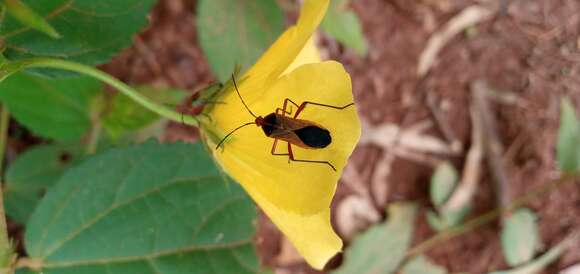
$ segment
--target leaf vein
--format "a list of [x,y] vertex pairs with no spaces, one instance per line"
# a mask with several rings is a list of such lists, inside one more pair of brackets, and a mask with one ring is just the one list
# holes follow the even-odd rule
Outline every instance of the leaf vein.
[[208,251],[235,248],[253,243],[251,238],[234,242],[219,244],[210,244],[201,246],[193,245],[182,248],[170,249],[147,255],[135,256],[116,257],[101,259],[79,260],[80,261],[68,262],[46,263],[41,267],[46,268],[57,268],[81,266],[92,265],[99,265],[115,263],[125,263],[144,260],[145,259],[153,259],[173,255],[201,251]]
[[[165,184],[161,185],[125,201],[122,203],[115,203],[110,207],[90,220],[84,224],[80,225],[78,229],[72,232],[67,236],[59,242],[54,243],[51,248],[47,250],[44,256],[42,256],[43,259],[48,257],[61,247],[67,242],[75,238],[87,229],[105,217],[114,210],[125,205],[129,204],[150,194],[171,186],[182,183],[189,183],[188,181],[181,179],[176,179]],[[199,180],[198,184],[199,183],[203,183],[203,179],[215,176],[216,175],[209,175],[195,178],[190,178],[190,180]],[[63,206],[64,209],[64,203]]]

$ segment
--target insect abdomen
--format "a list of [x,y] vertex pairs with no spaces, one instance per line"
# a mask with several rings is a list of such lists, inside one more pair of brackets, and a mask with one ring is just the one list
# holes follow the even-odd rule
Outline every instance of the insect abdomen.
[[331,143],[332,139],[329,131],[323,128],[316,126],[311,125],[295,130],[294,132],[303,143],[307,146],[313,148],[323,148],[327,146]]

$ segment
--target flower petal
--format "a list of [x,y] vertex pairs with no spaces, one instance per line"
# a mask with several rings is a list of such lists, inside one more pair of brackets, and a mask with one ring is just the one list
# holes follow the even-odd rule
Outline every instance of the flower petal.
[[342,241],[334,231],[330,222],[330,209],[327,208],[316,214],[308,216],[301,215],[285,211],[275,206],[253,189],[249,188],[246,190],[254,200],[266,214],[270,219],[284,234],[292,243],[297,250],[312,267],[321,270],[331,258],[342,249]]
[[302,49],[298,55],[294,60],[287,68],[283,73],[283,75],[287,74],[291,72],[298,67],[307,64],[314,63],[318,63],[322,61],[319,50],[316,44],[317,35],[313,34],[307,42],[303,49]]
[[[319,54],[313,39],[315,31],[325,14],[330,0],[306,0],[302,7],[300,15],[297,24],[286,30],[277,40],[243,76],[237,80],[239,89],[246,103],[251,104],[260,98],[265,90],[267,89],[280,77],[281,73],[287,73],[300,65],[307,63],[312,63],[320,60]],[[237,108],[239,99],[232,87],[224,90],[219,101],[228,104],[235,102]],[[253,117],[242,108],[238,108],[238,115],[230,117],[240,119],[234,120],[229,119],[231,123],[239,123],[243,121],[247,121]],[[208,106],[212,113],[221,112],[223,104]]]
[[[325,107],[308,105],[297,118],[312,121],[331,131],[332,143],[324,149],[305,149],[291,146],[296,159],[328,161],[338,170],[332,170],[327,164],[297,162],[289,161],[288,156],[276,156],[271,154],[273,139],[265,136],[261,129],[254,126],[249,126],[236,132],[225,142],[223,151],[214,151],[214,155],[226,172],[247,189],[253,189],[275,206],[290,212],[306,215],[316,214],[328,208],[331,201],[342,170],[360,137],[362,128],[354,105],[341,110]],[[282,107],[284,101],[287,97],[298,104],[308,101],[337,106],[344,106],[353,102],[350,77],[341,64],[333,61],[303,65],[281,78],[259,98],[249,106],[256,114],[264,116],[275,111],[277,107]],[[247,116],[238,114],[245,111],[241,102],[229,101],[228,104],[217,106],[212,114],[215,123],[222,128],[224,132],[228,132],[247,121]],[[286,153],[288,145],[280,140],[276,149],[277,153]],[[297,106],[291,106],[292,113],[297,110]]]
[[262,83],[267,86],[278,78],[290,65],[294,61],[296,57],[303,48],[308,40],[312,35],[322,20],[328,7],[329,0],[306,0],[301,9],[300,16],[296,25],[287,29],[277,40],[246,73],[248,81],[255,83]]

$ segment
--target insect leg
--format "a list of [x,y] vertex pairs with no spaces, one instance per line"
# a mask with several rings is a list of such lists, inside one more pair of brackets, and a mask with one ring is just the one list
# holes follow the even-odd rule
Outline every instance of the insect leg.
[[274,140],[271,150],[271,154],[275,156],[287,156],[290,154],[286,153],[276,153],[275,149],[276,151],[277,144],[279,140],[280,139],[274,139]]
[[288,115],[292,114],[292,110],[291,107],[289,111],[287,111],[288,101],[297,107],[299,107],[299,105],[298,105],[294,102],[288,98],[287,97],[284,101],[283,108],[277,108],[276,110],[276,114],[280,114],[277,112],[282,111],[282,115],[285,116],[287,113]]
[[341,110],[353,105],[355,104],[353,103],[351,103],[344,106],[336,106],[318,103],[309,101],[305,101],[300,105],[293,118],[296,118],[304,109],[307,105],[307,104],[314,105],[318,106],[331,108]]
[[[279,139],[275,139],[275,140],[272,146],[271,153],[272,155],[277,156],[288,156],[291,154],[287,153],[277,153],[275,152],[277,145]],[[288,163],[290,162],[290,158],[288,158]]]
[[326,164],[331,167],[334,171],[336,171],[335,167],[329,162],[327,161],[323,161],[307,160],[295,159],[291,148],[291,144],[289,142],[288,144],[288,153],[289,159],[296,162],[315,163]]
[[286,116],[286,114],[291,114],[291,112],[284,111],[286,110],[282,108],[277,108],[275,113],[277,114],[281,114],[282,116]]

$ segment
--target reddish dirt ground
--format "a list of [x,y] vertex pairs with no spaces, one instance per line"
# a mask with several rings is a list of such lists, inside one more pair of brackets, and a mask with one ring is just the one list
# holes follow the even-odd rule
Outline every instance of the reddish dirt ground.
[[[442,118],[428,134],[443,140],[450,137],[458,139],[467,149],[471,142],[471,124],[469,116],[472,95],[470,85],[481,78],[504,97],[516,97],[515,101],[490,103],[500,142],[506,152],[503,157],[508,178],[507,191],[511,200],[557,177],[554,148],[559,120],[559,97],[568,94],[577,107],[580,103],[580,2],[573,0],[510,1],[493,16],[447,42],[427,76],[421,79],[416,73],[418,60],[430,37],[448,21],[469,6],[493,1],[443,0],[408,1],[404,0],[352,0],[352,7],[361,19],[370,49],[368,56],[360,57],[323,34],[320,44],[329,57],[343,63],[352,76],[356,101],[363,119],[374,127],[388,122],[405,128],[422,121],[434,121],[433,108],[428,107],[427,98],[433,100],[435,108]],[[176,86],[193,91],[213,80],[206,60],[197,42],[195,24],[195,1],[179,0],[161,0],[151,17],[151,26],[135,39],[135,45],[118,56],[104,68],[126,82],[132,83]],[[421,215],[417,223],[414,243],[418,243],[436,233],[427,226],[423,213],[429,208],[428,183],[434,166],[423,161],[394,157],[390,163],[384,159],[390,152],[377,146],[367,144],[358,146],[352,158],[352,167],[358,178],[348,187],[340,184],[333,208],[357,189],[370,189],[373,203],[385,218],[384,206],[391,201],[417,200],[421,206]],[[481,273],[505,267],[499,240],[499,225],[497,221],[440,244],[428,252],[429,258],[453,272]],[[572,183],[528,204],[539,216],[540,233],[544,249],[550,247],[572,231],[580,229],[580,188]],[[267,219],[263,217],[259,221],[258,247],[263,264],[283,273],[316,273],[299,260],[288,256],[281,235]],[[490,210],[496,205],[489,168],[483,166],[483,177],[475,198],[476,206],[469,218]],[[544,272],[557,273],[559,269],[580,262],[580,243]],[[195,139],[195,131],[177,124],[168,128],[168,139]],[[455,157],[437,157],[451,161],[460,169],[464,166],[465,153]],[[386,191],[374,193],[372,185],[382,186]],[[335,258],[327,268],[332,268],[340,263],[341,258]],[[391,173],[384,173],[385,165],[390,165]]]

